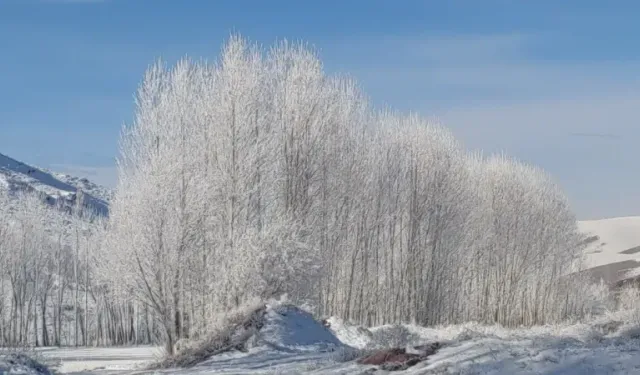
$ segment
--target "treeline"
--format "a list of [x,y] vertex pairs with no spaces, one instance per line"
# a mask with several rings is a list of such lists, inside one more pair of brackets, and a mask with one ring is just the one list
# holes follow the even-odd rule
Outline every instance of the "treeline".
[[96,276],[101,270],[98,264],[106,227],[105,218],[83,208],[82,202],[78,201],[75,208],[52,206],[35,194],[20,192],[9,192],[0,188],[0,347],[48,346],[77,346],[146,344],[156,342],[160,331],[152,313],[141,304],[114,298],[103,278]]
[[[352,80],[325,74],[318,58],[304,46],[282,43],[265,52],[239,38],[230,39],[216,63],[183,61],[170,69],[159,62],[148,70],[137,95],[135,121],[122,131],[119,183],[108,222],[100,223],[88,256],[68,246],[79,271],[71,274],[76,291],[86,284],[88,297],[115,310],[96,308],[96,314],[111,314],[115,321],[103,324],[123,327],[142,341],[160,336],[169,349],[179,337],[196,338],[210,330],[216,315],[254,298],[268,298],[286,293],[296,301],[314,306],[319,314],[336,315],[368,325],[407,321],[425,325],[475,321],[513,326],[551,323],[590,312],[589,296],[577,290],[582,281],[567,275],[577,267],[582,244],[573,214],[563,193],[543,171],[503,156],[484,157],[466,152],[449,131],[420,117],[374,110]],[[82,264],[89,265],[84,285],[82,279]]]

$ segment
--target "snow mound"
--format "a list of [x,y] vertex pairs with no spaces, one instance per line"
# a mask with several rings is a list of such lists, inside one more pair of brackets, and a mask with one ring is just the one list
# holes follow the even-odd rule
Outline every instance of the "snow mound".
[[248,306],[233,312],[226,314],[216,329],[206,339],[188,344],[174,355],[169,355],[160,361],[150,365],[147,370],[154,370],[174,368],[190,368],[217,361],[226,356],[254,356],[258,353],[274,353],[287,356],[303,353],[314,353],[318,354],[332,352],[345,347],[335,335],[319,322],[315,320],[311,314],[293,305],[278,305]]
[[0,358],[0,374],[33,375],[53,375],[53,373],[45,366],[28,356],[23,354],[12,353]]
[[256,334],[252,341],[252,347],[268,347],[274,349],[288,351],[332,351],[345,345],[336,336],[333,332],[326,327],[321,323],[315,320],[311,314],[293,305],[280,305],[278,306],[267,306],[262,327]]

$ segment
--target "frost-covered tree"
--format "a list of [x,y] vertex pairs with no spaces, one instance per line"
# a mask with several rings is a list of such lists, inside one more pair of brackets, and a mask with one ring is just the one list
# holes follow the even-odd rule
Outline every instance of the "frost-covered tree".
[[355,84],[346,78],[326,75],[318,58],[304,46],[282,43],[266,53],[233,36],[215,63],[182,61],[170,69],[159,63],[149,70],[139,91],[135,122],[124,130],[120,166],[120,183],[109,226],[107,264],[123,276],[113,285],[137,302],[150,307],[161,322],[168,342],[205,331],[211,315],[238,305],[255,296],[266,298],[283,292],[313,302],[324,314],[336,314],[367,324],[407,321],[431,324],[477,320],[510,324],[531,324],[560,319],[571,312],[565,291],[557,287],[579,250],[575,220],[562,193],[543,172],[503,157],[485,158],[467,154],[447,130],[418,116],[373,111]]
[[75,212],[60,209],[44,201],[36,193],[0,191],[0,343],[5,346],[44,345],[86,345],[95,338],[95,326],[89,326],[94,314],[95,296],[90,275],[96,264],[94,256],[99,254],[98,249],[104,225],[99,225],[104,219],[81,207]]

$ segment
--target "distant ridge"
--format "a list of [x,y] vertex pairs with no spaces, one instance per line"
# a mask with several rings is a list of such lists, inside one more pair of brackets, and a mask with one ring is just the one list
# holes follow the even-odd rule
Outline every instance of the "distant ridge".
[[75,177],[63,174],[58,174],[23,163],[0,153],[0,189],[4,189],[11,193],[27,192],[37,194],[47,203],[64,208],[74,207],[80,191],[82,192],[84,206],[102,215],[108,215],[112,192],[108,189],[93,183],[87,179]]
[[611,285],[635,278],[640,275],[640,216],[635,217],[622,217],[583,221],[578,222],[579,230],[589,236],[588,244],[584,253],[585,266],[594,280],[602,280]]

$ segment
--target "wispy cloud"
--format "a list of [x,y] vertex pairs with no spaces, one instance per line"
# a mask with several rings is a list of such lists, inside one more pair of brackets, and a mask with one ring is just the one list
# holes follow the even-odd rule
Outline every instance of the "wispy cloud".
[[[379,40],[347,40],[334,51],[341,56],[341,62],[337,69],[353,73],[375,91],[374,96],[383,97],[397,89],[405,91],[413,102],[420,95],[431,100],[440,101],[450,97],[458,101],[499,99],[503,100],[563,98],[580,96],[609,95],[636,88],[640,82],[640,61],[587,61],[570,61],[554,60],[540,52],[541,47],[554,42],[554,36],[548,33],[517,33],[482,35],[454,35],[422,37],[416,36],[383,38]],[[346,64],[342,63],[345,58],[352,62]]]
[[380,45],[383,48],[397,50],[408,57],[431,63],[443,63],[461,65],[476,64],[484,61],[507,60],[520,60],[528,47],[542,41],[543,34],[523,33],[504,33],[506,34],[468,35],[458,35],[395,37],[383,38]]
[[584,133],[579,132],[575,133],[571,133],[570,136],[575,137],[595,138],[610,139],[621,139],[618,135],[610,133]]
[[49,3],[83,3],[87,4],[92,3],[103,3],[108,1],[110,0],[39,0],[40,2]]

